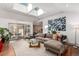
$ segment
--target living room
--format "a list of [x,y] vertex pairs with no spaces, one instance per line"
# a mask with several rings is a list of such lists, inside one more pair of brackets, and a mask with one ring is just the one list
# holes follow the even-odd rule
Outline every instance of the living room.
[[[79,18],[79,3],[0,3],[0,32],[1,36],[0,39],[1,37],[0,48],[0,55],[3,56],[78,56],[79,54],[78,50],[79,46],[79,38],[78,40],[79,36],[78,37],[79,33],[79,30],[78,32],[79,26],[78,20]],[[7,36],[8,34],[5,34],[5,28],[8,29],[9,34],[10,36],[11,34],[11,37]]]

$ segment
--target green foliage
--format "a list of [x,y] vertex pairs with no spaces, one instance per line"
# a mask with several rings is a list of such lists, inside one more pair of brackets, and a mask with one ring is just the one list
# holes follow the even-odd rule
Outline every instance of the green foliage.
[[4,42],[8,42],[11,37],[12,34],[10,32],[7,28],[1,28],[0,26],[0,36],[3,40],[4,38]]
[[56,34],[57,32],[56,31],[52,31],[52,34]]

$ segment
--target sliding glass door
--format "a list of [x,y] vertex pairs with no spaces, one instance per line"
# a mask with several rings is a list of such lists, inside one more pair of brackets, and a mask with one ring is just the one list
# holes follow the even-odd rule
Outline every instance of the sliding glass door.
[[17,35],[17,37],[21,37],[28,36],[30,33],[30,25],[17,23],[10,23],[8,24],[10,32],[16,37]]

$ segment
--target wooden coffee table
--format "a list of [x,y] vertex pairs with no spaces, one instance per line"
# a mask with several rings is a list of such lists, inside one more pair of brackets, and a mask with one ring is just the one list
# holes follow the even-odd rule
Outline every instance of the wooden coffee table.
[[33,47],[38,48],[40,47],[40,41],[39,41],[36,39],[30,39],[29,46],[29,47]]

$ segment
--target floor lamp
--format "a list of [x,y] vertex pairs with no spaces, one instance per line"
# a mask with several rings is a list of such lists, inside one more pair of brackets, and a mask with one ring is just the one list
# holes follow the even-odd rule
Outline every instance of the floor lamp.
[[77,32],[78,26],[76,25],[74,26],[75,30],[75,46],[73,47],[77,48],[77,42],[76,44],[77,38]]

